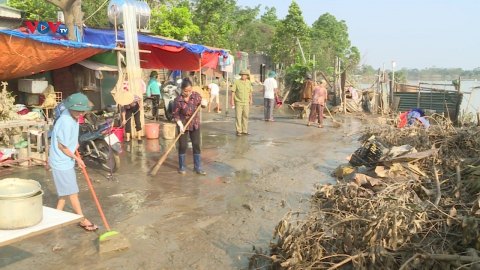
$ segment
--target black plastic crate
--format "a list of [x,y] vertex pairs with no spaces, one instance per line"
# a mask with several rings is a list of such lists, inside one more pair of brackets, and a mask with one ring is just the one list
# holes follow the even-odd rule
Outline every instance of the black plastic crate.
[[379,161],[382,157],[384,152],[389,149],[389,146],[381,140],[372,135],[359,149],[358,149],[352,154],[349,161],[351,165],[356,166],[360,166]]

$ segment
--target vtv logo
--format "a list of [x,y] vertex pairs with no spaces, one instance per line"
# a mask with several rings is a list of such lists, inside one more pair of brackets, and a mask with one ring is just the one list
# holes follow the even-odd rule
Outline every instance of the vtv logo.
[[55,24],[52,22],[27,21],[26,20],[26,25],[30,33],[30,34],[34,34],[37,30],[39,34],[44,35],[48,35],[50,31],[51,32],[54,36],[57,32],[65,37],[68,33],[68,28],[60,28],[61,22],[58,22]]

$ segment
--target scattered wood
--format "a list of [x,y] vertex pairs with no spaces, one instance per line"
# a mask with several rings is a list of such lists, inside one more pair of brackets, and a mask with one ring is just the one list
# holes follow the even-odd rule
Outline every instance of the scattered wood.
[[[466,129],[454,128],[448,119],[440,119],[427,130],[420,128],[399,129],[392,126],[385,126],[367,129],[359,140],[365,142],[375,136],[390,146],[410,145],[420,152],[405,154],[356,167],[344,165],[336,171],[337,183],[318,185],[311,199],[312,207],[309,212],[301,214],[288,212],[275,228],[273,235],[276,242],[271,244],[269,256],[253,256],[250,260],[256,259],[249,269],[453,269],[478,269],[480,259],[476,251],[480,248],[480,199],[477,194],[480,190],[480,128]],[[343,173],[348,168],[352,173]]]

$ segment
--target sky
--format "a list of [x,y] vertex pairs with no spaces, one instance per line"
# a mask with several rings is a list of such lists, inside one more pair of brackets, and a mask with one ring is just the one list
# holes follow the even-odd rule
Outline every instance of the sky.
[[[480,67],[480,0],[328,0],[296,0],[302,11],[305,22],[310,26],[317,20],[319,16],[327,12],[335,16],[337,20],[345,20],[348,27],[349,36],[353,46],[358,48],[362,57],[361,64],[372,65],[375,69],[383,67],[384,62],[387,68],[391,68],[391,62],[396,61],[396,69],[407,68],[416,68],[420,69],[433,67],[444,68],[461,68],[465,70],[469,70]],[[237,5],[254,7],[260,4],[262,15],[266,6],[276,8],[278,17],[282,20],[288,12],[292,0],[237,0]]]

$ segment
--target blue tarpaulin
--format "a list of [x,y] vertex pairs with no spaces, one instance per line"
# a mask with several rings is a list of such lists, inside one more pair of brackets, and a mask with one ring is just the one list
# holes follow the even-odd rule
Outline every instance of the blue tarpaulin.
[[64,46],[68,47],[77,48],[94,48],[101,49],[110,50],[116,47],[115,44],[106,44],[92,43],[94,44],[88,43],[83,43],[74,41],[66,40],[61,39],[61,40],[55,38],[55,37],[47,35],[39,35],[27,34],[16,30],[0,29],[0,33],[17,37],[22,38],[26,38],[45,43]]
[[[211,48],[201,45],[188,43],[170,39],[166,38],[156,37],[138,34],[138,40],[140,44],[148,44],[162,46],[171,46],[179,48],[183,48],[187,49],[190,53],[199,54],[206,52],[213,53],[219,53],[226,57],[228,56],[225,50],[219,49],[215,49]],[[115,45],[115,30],[99,29],[87,28],[85,27],[83,31],[83,41],[87,43],[91,43],[96,44],[107,46]],[[124,33],[123,31],[118,30],[118,40],[125,40]]]

